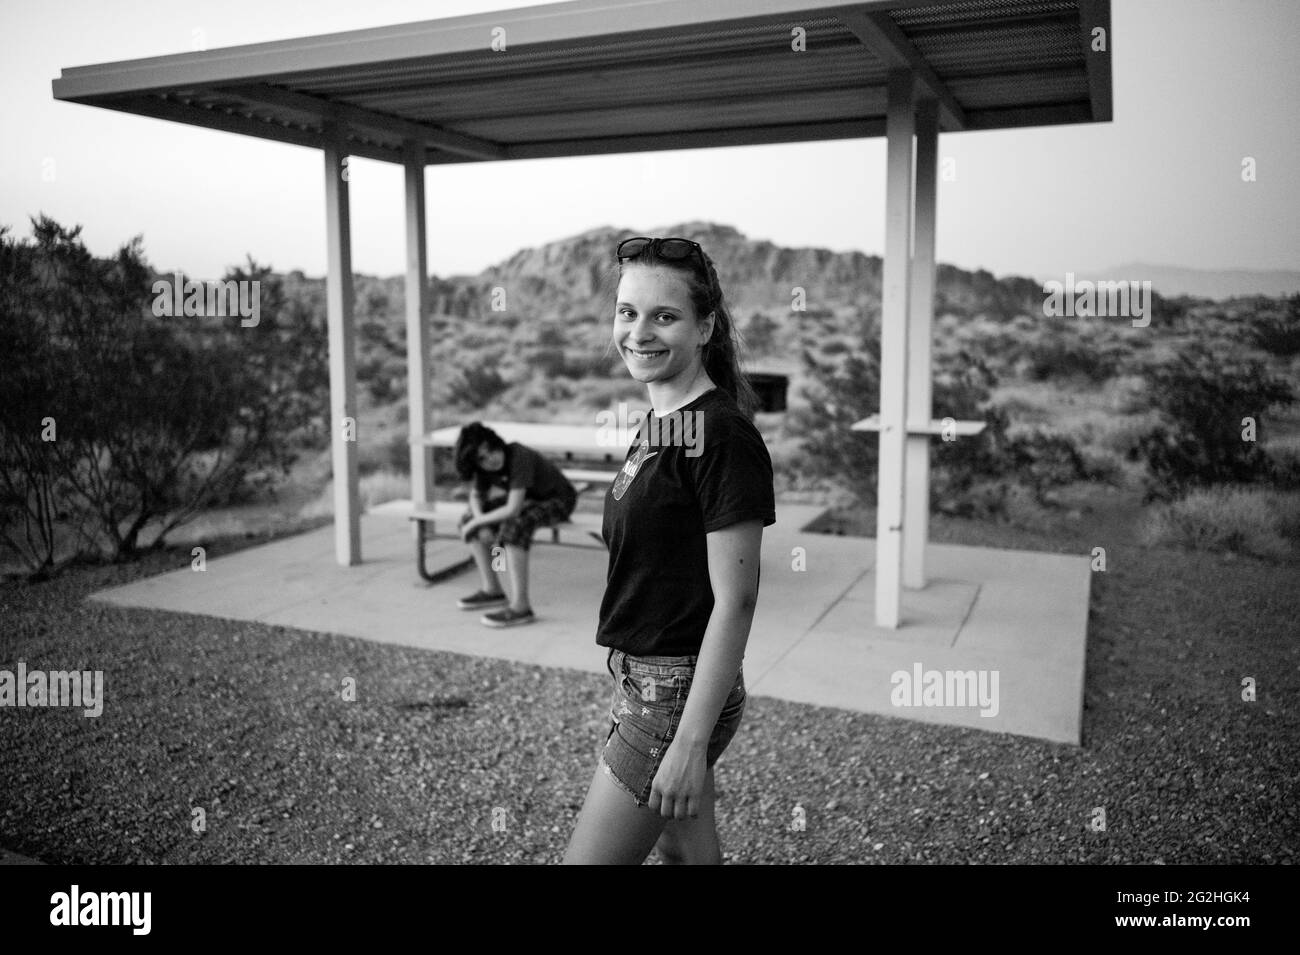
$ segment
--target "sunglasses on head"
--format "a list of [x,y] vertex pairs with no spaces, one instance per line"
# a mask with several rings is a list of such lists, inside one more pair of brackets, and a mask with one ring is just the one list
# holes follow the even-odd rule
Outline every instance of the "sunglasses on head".
[[676,237],[659,238],[643,237],[635,237],[621,241],[616,250],[616,256],[620,262],[636,258],[649,251],[650,256],[666,261],[684,261],[694,256],[707,275],[707,265],[702,248],[698,243],[688,239]]

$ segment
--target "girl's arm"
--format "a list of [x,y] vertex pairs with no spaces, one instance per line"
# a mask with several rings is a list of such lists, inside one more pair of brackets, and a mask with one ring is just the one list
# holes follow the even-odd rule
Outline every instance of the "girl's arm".
[[763,524],[759,519],[735,524],[706,535],[710,582],[714,593],[714,605],[698,657],[695,675],[679,725],[654,782],[649,804],[667,818],[683,819],[696,816],[705,780],[707,747],[713,729],[739,672],[752,622],[758,591],[758,570]]

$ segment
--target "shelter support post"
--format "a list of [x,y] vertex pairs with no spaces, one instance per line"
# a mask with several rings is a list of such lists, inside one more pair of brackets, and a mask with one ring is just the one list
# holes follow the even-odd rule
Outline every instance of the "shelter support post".
[[[934,298],[936,275],[935,233],[936,229],[938,141],[938,101],[929,97],[918,102],[915,121],[916,151],[914,231],[910,281],[906,407],[908,420],[921,426],[930,421],[932,412],[932,359]],[[926,586],[925,551],[928,540],[930,471],[930,435],[910,429],[906,440],[903,530],[903,584],[911,589]]]
[[348,174],[345,138],[340,128],[328,130],[324,151],[325,163],[327,254],[327,303],[331,413],[330,422],[332,459],[336,560],[340,565],[351,566],[361,563],[360,510],[358,479],[356,378],[355,369],[355,331],[353,323],[353,288],[351,268]]
[[890,70],[887,82],[887,157],[886,236],[882,283],[879,450],[877,497],[875,624],[880,627],[897,628],[900,622],[903,551],[903,506],[907,409],[909,282],[913,209],[913,138],[915,127],[914,98],[915,81],[911,69]]
[[414,511],[430,509],[434,496],[435,478],[432,447],[426,445],[422,438],[432,430],[429,370],[429,333],[426,321],[428,309],[428,283],[425,199],[425,150],[423,144],[408,142],[405,148],[405,192],[406,268],[405,285],[411,497]]

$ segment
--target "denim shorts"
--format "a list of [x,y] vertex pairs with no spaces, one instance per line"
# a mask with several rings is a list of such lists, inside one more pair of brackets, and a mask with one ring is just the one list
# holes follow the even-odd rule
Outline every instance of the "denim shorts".
[[[612,650],[607,665],[615,681],[610,713],[612,724],[601,757],[605,773],[640,805],[648,804],[653,782],[669,745],[677,731],[694,676],[697,657],[630,656],[618,650]],[[706,766],[712,767],[733,738],[741,722],[746,700],[742,666],[713,728],[706,751]]]

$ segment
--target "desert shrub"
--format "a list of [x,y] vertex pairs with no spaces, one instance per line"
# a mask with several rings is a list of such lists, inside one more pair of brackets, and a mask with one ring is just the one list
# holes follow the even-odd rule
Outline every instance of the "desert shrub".
[[559,377],[567,374],[565,348],[558,346],[545,346],[534,349],[528,356],[529,363],[547,378]]
[[1010,456],[1007,467],[1019,482],[1029,487],[1038,501],[1044,501],[1047,490],[1098,476],[1089,472],[1084,459],[1075,443],[1063,435],[1036,430],[1013,438],[1007,443]]
[[1124,480],[1125,472],[1122,457],[1109,450],[1081,446],[1078,450],[1084,472],[1090,480],[1120,487]]
[[372,398],[378,403],[387,403],[395,400],[406,392],[406,360],[391,353],[372,351],[358,358],[356,370],[358,384],[368,390]]
[[1139,414],[1148,410],[1145,382],[1139,377],[1130,375],[1119,374],[1108,381],[1101,391],[1106,400],[1106,409],[1109,414],[1123,416]]
[[1300,354],[1300,294],[1285,297],[1281,302],[1259,310],[1243,324],[1248,340],[1263,350],[1280,357],[1288,357]]
[[[0,379],[0,471],[10,501],[23,500],[17,523],[45,525],[39,535],[48,543],[49,527],[40,514],[70,514],[90,551],[106,548],[118,559],[130,558],[140,547],[139,535],[146,526],[162,523],[150,546],[161,546],[165,535],[206,507],[238,498],[241,483],[291,466],[301,445],[323,434],[328,381],[324,319],[316,309],[286,297],[282,279],[254,263],[228,272],[225,281],[259,282],[259,323],[246,327],[230,316],[162,316],[151,310],[154,281],[137,237],[106,261],[92,258],[80,238],[80,227],[68,229],[43,216],[34,222],[34,242],[11,241],[0,229],[0,309],[6,372]],[[39,555],[26,548],[28,564],[38,574],[49,570],[53,553],[43,544]],[[43,420],[57,425],[57,437],[42,437]]]
[[1074,330],[1064,331],[1055,328],[1044,330],[1025,350],[1027,377],[1038,381],[1079,377],[1098,382],[1106,380],[1119,370],[1119,357],[1112,348],[1099,347],[1098,343],[1083,341]]
[[409,474],[411,450],[410,439],[406,429],[401,429],[391,434],[382,443],[383,452],[381,469],[385,469],[396,473]]
[[861,352],[849,354],[837,363],[816,359],[809,350],[802,351],[802,362],[809,384],[802,390],[808,407],[791,412],[793,427],[806,435],[794,464],[810,478],[827,480],[843,486],[859,500],[874,503],[879,441],[875,432],[852,432],[851,425],[877,410],[879,389],[879,341],[869,338]]
[[762,312],[754,311],[744,326],[744,339],[752,354],[756,356],[765,356],[775,352],[777,345],[777,336],[781,329],[780,325],[770,317]]
[[499,372],[495,359],[489,356],[476,358],[471,358],[448,375],[448,397],[450,402],[464,409],[474,409],[484,407],[514,384]]
[[1142,541],[1148,545],[1164,545],[1219,552],[1227,551],[1264,558],[1283,559],[1295,557],[1300,551],[1300,492],[1284,492],[1251,486],[1220,486],[1193,490],[1184,497],[1158,506],[1148,517],[1142,532]]
[[1050,506],[1049,491],[1078,481],[1105,479],[1113,472],[1102,463],[1090,464],[1073,441],[1063,435],[1034,430],[1012,436],[1008,435],[1009,417],[1000,406],[989,406],[982,413],[987,428],[977,436],[932,444],[931,506],[943,513],[966,517],[981,517],[1005,514],[1008,502],[1028,494],[1036,507]]
[[530,409],[553,408],[572,399],[576,392],[572,383],[564,379],[548,378],[536,373],[525,381],[512,388],[506,396],[510,404],[516,407]]
[[1300,488],[1300,449],[1293,447],[1266,448],[1270,463],[1271,483],[1282,490]]
[[1010,394],[999,399],[998,404],[1015,422],[1026,424],[1045,424],[1051,420],[1052,416],[1050,411],[1037,403],[1029,397],[1015,394]]
[[[1092,473],[1072,442],[1061,436],[1035,432],[1013,438],[1008,436],[1009,417],[1004,409],[987,403],[996,379],[982,360],[962,350],[952,356],[939,356],[933,388],[933,405],[937,412],[957,419],[986,421],[986,428],[977,436],[932,442],[931,506],[942,512],[962,516],[988,516],[1005,512],[1008,484],[1021,483],[1041,505],[1047,489],[1087,477]],[[861,352],[850,354],[837,364],[826,362],[805,351],[802,358],[810,385],[804,391],[808,407],[792,414],[794,428],[805,435],[797,464],[805,476],[845,487],[860,502],[875,503],[875,480],[878,470],[878,434],[852,431],[851,424],[877,411],[879,388],[879,344],[868,340]]]
[[1241,421],[1246,417],[1260,418],[1270,407],[1295,401],[1289,383],[1271,377],[1262,361],[1221,356],[1197,341],[1191,341],[1170,360],[1146,365],[1148,393],[1152,407],[1160,413],[1162,421],[1138,441],[1152,478],[1145,499],[1177,499],[1193,488],[1217,484],[1250,483],[1274,479],[1277,469],[1258,441],[1243,440]]

